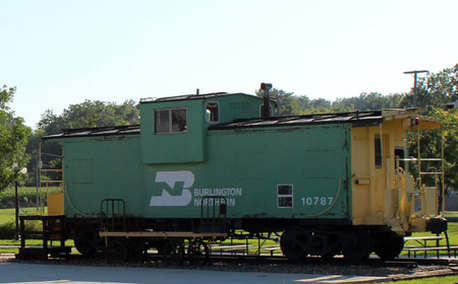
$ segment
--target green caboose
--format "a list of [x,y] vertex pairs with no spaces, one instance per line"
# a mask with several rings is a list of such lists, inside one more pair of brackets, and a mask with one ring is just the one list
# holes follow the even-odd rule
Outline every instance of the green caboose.
[[63,213],[75,231],[77,242],[87,249],[89,230],[97,231],[100,217],[104,212],[104,202],[123,201],[123,217],[130,221],[129,231],[153,231],[231,232],[242,229],[252,232],[283,232],[282,250],[290,259],[298,259],[307,254],[331,256],[342,251],[349,259],[365,258],[372,250],[385,258],[392,258],[398,255],[403,245],[402,236],[416,230],[426,230],[427,216],[437,213],[432,189],[422,196],[430,211],[414,214],[414,182],[405,165],[406,147],[407,129],[436,128],[440,125],[424,120],[418,120],[418,111],[394,110],[282,117],[260,117],[264,107],[262,98],[244,94],[217,93],[142,100],[140,104],[141,126],[112,127],[67,130],[60,134],[44,137],[45,141],[62,142],[64,179],[63,199],[65,206],[50,202],[50,212]]

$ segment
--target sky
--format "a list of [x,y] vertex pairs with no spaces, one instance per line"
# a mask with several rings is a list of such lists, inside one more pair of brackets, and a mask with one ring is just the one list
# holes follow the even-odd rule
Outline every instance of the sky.
[[426,70],[437,73],[458,63],[458,50],[457,21],[458,1],[452,0],[425,1],[421,0],[344,0],[233,0],[229,1],[191,0],[187,1],[93,0],[0,0],[0,85],[16,86],[17,90],[11,107],[17,116],[23,117],[27,125],[35,128],[42,114],[48,109],[59,115],[69,105],[91,100],[121,103],[129,98],[137,101],[141,98],[179,95],[195,93],[198,87],[201,93],[225,91],[253,94],[262,81],[272,83],[275,88],[312,98],[334,99],[355,96],[365,92],[378,92],[384,94],[408,92],[413,85],[413,75],[403,75],[403,71]]

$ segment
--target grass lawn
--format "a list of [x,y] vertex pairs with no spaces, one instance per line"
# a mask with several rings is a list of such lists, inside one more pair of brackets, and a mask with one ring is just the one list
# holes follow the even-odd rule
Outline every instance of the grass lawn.
[[[10,208],[8,209],[0,209],[0,225],[8,223],[16,221],[15,220],[15,208]],[[40,208],[32,207],[28,207],[30,208],[20,208],[19,213],[19,215],[32,215],[39,214],[42,212]],[[46,213],[46,209],[45,207],[45,211]]]
[[458,283],[458,275],[452,276],[435,277],[420,279],[406,280],[391,282],[393,281],[387,282],[382,282],[385,283],[408,284],[414,284],[418,283],[425,284],[443,284],[454,283]]
[[458,212],[456,211],[450,211],[445,213],[445,217],[458,217]]

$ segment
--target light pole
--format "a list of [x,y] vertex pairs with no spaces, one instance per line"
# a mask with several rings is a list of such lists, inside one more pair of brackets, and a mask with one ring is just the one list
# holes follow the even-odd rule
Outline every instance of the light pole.
[[413,97],[413,103],[412,101],[413,107],[416,107],[417,93],[417,74],[421,73],[425,73],[429,74],[429,71],[427,70],[415,70],[413,71],[407,71],[402,73],[407,74],[414,74],[414,80]]
[[[16,239],[19,235],[19,208],[18,189],[18,181],[16,177],[15,186],[15,217],[16,235]],[[18,172],[23,175],[27,174],[27,168],[23,168]]]

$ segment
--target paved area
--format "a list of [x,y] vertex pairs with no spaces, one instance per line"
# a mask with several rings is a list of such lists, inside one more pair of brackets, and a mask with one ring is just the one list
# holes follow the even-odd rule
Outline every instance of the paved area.
[[5,262],[0,264],[0,283],[98,283],[155,283],[168,284],[181,283],[192,284],[213,283],[217,284],[234,283],[242,284],[267,283],[338,283],[359,282],[363,283],[370,280],[382,279],[385,277],[355,277],[335,275],[279,274],[259,272],[229,272],[198,270],[174,269],[141,268],[123,267],[106,267],[34,264],[16,263]]

